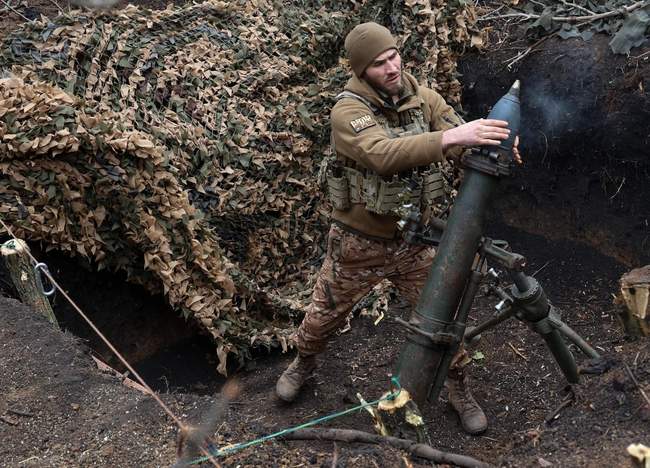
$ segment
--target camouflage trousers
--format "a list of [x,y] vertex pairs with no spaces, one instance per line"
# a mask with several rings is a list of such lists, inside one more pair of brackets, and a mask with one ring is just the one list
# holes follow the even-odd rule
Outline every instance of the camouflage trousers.
[[[328,234],[326,257],[320,270],[313,290],[311,303],[295,337],[295,341],[299,354],[303,356],[314,355],[323,352],[330,338],[345,322],[351,310],[373,287],[384,279],[388,279],[398,290],[400,294],[413,308],[417,304],[420,292],[426,280],[435,252],[433,247],[409,244],[402,240],[373,240],[348,231],[333,223]],[[459,369],[468,360],[466,351],[462,347],[453,359],[451,370]]]

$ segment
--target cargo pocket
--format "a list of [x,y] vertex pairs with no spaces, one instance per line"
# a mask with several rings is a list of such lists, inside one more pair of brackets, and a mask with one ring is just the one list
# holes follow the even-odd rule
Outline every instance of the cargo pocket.
[[340,261],[344,263],[361,263],[367,260],[368,256],[373,253],[372,245],[372,241],[371,241],[353,233],[347,232],[343,232],[341,239],[341,246],[340,250],[341,256]]

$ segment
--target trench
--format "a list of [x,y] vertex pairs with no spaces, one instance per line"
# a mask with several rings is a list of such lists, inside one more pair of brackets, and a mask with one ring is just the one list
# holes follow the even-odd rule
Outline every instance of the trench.
[[[645,149],[650,142],[650,111],[647,96],[638,94],[639,82],[648,81],[650,66],[632,71],[618,58],[605,60],[581,42],[549,42],[551,48],[524,61],[518,70],[508,71],[499,66],[503,57],[498,53],[487,56],[468,55],[460,62],[466,110],[470,119],[485,116],[490,107],[517,77],[522,79],[522,151],[526,164],[501,183],[488,216],[486,236],[506,239],[537,266],[553,271],[561,266],[561,274],[548,276],[544,287],[559,297],[567,283],[583,285],[583,291],[615,293],[613,285],[623,272],[650,262],[650,163]],[[45,252],[34,244],[32,249],[87,315],[156,391],[210,394],[218,390],[225,379],[216,373],[218,359],[212,342],[191,323],[170,308],[163,296],[152,296],[140,286],[128,283],[124,274],[94,271],[91,267],[56,251]],[[54,299],[54,310],[63,329],[75,335],[95,354],[115,369],[124,372],[124,367],[62,296]],[[572,70],[578,62],[591,71],[589,75],[577,81]],[[5,276],[0,275],[0,293],[12,296]],[[567,242],[571,244],[571,259],[559,253]],[[550,58],[555,56],[553,73],[543,72]],[[603,128],[609,129],[612,135],[603,135]]]
[[465,109],[469,120],[486,116],[490,108],[516,78],[521,80],[522,122],[521,147],[524,164],[515,170],[514,175],[502,182],[490,216],[496,221],[556,240],[568,239],[584,244],[632,269],[650,263],[650,160],[647,149],[650,139],[650,101],[646,92],[650,79],[650,61],[611,54],[606,35],[595,35],[591,41],[551,39],[511,70],[503,64],[514,54],[512,48],[505,47],[487,54],[466,54],[459,62]]
[[[39,245],[31,243],[30,248],[36,258],[47,264],[52,275],[75,303],[154,391],[202,394],[214,394],[226,380],[216,372],[218,360],[214,345],[209,338],[199,333],[198,327],[171,308],[162,295],[152,295],[140,285],[129,283],[125,274],[97,271],[79,259],[71,258],[60,252],[55,251],[43,252]],[[59,324],[64,331],[77,337],[83,348],[116,370],[135,380],[126,367],[62,295],[56,294],[50,300]],[[0,294],[11,297],[16,297],[5,269],[0,267]]]
[[[40,252],[35,244],[31,250],[49,266],[50,271],[75,302],[154,390],[161,393],[187,393],[201,395],[212,395],[218,392],[226,379],[217,373],[218,358],[211,340],[200,333],[198,328],[171,309],[162,296],[152,296],[141,286],[128,283],[124,275],[104,271],[94,272],[87,266],[58,252]],[[534,233],[504,223],[495,215],[487,222],[485,233],[492,238],[507,240],[513,250],[525,256],[529,262],[528,274],[535,273],[552,301],[561,307],[575,305],[594,297],[605,298],[615,292],[616,281],[628,268],[612,255],[605,255],[589,244],[566,239],[554,240],[543,232]],[[61,328],[77,337],[84,348],[115,369],[129,376],[126,368],[60,294],[53,300],[53,307]],[[247,363],[244,370],[252,370],[260,365],[273,367],[281,357],[279,349],[270,352],[253,352],[253,360]],[[593,327],[585,322],[582,332],[586,332],[585,338],[595,337]],[[3,294],[11,296],[4,279],[3,284]],[[233,373],[239,370],[233,364],[228,371]],[[499,211],[498,198],[492,211]],[[567,291],[579,291],[579,297]]]

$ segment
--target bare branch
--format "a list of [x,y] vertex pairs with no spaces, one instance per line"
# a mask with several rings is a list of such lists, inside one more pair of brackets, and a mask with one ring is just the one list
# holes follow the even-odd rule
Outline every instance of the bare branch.
[[338,429],[331,428],[327,429],[300,429],[281,437],[286,440],[328,440],[352,443],[385,444],[407,451],[412,455],[442,464],[449,464],[462,467],[485,468],[491,466],[483,462],[468,456],[439,451],[428,445],[424,444],[420,444],[410,440],[387,436],[381,436],[362,431],[350,429]]
[[596,13],[582,6],[565,0],[561,0],[562,3],[567,6],[581,10],[591,15],[595,15]]
[[25,20],[29,22],[32,22],[35,21],[28,18],[20,12],[17,10],[10,4],[5,0],[0,0],[5,6],[16,14],[21,17]]
[[[552,21],[571,23],[581,23],[592,22],[600,19],[627,14],[637,9],[650,5],[650,0],[642,0],[629,5],[615,10],[611,10],[607,12],[582,16],[557,16],[551,17]],[[505,15],[487,16],[479,19],[476,21],[485,21],[497,19],[519,17],[525,20],[534,19],[538,19],[543,16],[538,14],[518,13],[503,14]]]
[[516,347],[509,342],[508,343],[508,344],[515,354],[521,357],[524,361],[528,361],[528,358],[515,348]]
[[544,36],[526,49],[525,51],[521,51],[515,56],[509,59],[505,62],[508,69],[510,70],[515,63],[521,60],[532,52],[533,52],[535,48],[549,38],[555,35],[553,32],[552,34]]
[[624,363],[624,365],[628,374],[646,402],[648,406],[649,410],[650,408],[650,399],[644,390],[639,383],[634,374],[627,364],[628,363]]

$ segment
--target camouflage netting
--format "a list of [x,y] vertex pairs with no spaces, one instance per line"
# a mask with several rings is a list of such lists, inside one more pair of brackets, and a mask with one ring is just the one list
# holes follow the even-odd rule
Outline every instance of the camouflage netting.
[[450,103],[459,103],[460,86],[455,76],[457,54],[482,40],[473,29],[474,11],[462,1],[346,2],[293,2],[290,6],[261,1],[211,2],[153,12],[132,6],[119,11],[93,14],[78,11],[50,22],[44,18],[6,37],[0,49],[0,142],[0,214],[19,236],[85,258],[99,269],[121,270],[153,292],[164,292],[171,305],[196,321],[216,341],[222,373],[229,353],[245,359],[252,345],[285,345],[309,296],[310,284],[320,261],[327,214],[315,183],[318,165],[328,146],[328,111],[349,75],[341,56],[344,34],[357,23],[371,19],[386,24],[403,37],[404,63],[423,81],[438,88]]

